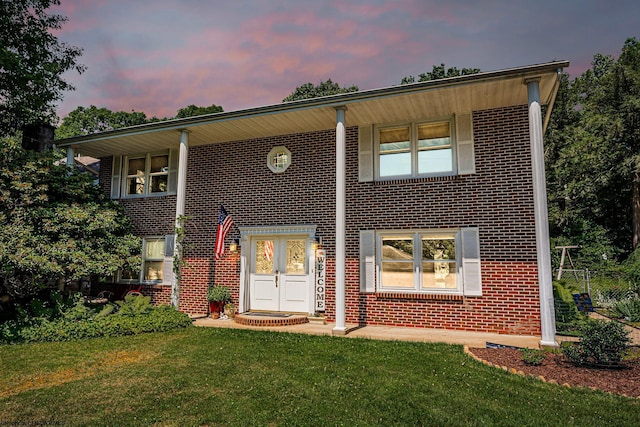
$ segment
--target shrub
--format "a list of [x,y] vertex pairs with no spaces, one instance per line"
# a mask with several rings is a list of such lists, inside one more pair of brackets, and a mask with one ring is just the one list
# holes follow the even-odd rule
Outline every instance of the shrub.
[[26,322],[10,321],[0,325],[0,344],[35,342],[69,341],[88,338],[122,336],[150,332],[162,332],[191,325],[191,319],[184,313],[180,312],[169,306],[161,306],[155,307],[150,304],[148,297],[132,297],[119,305],[120,311],[113,313],[116,305],[112,305],[92,317],[74,318],[74,316],[62,316],[53,320],[41,319],[37,322]]
[[573,364],[579,366],[591,365],[600,366],[614,366],[620,363],[624,354],[628,350],[630,341],[629,333],[622,324],[614,321],[598,320],[591,320],[580,327],[582,336],[579,342],[562,348],[563,355]]
[[615,315],[625,319],[631,322],[640,322],[640,298],[630,298],[616,302],[613,308]]
[[520,351],[521,355],[521,359],[525,364],[533,366],[538,366],[542,364],[546,357],[546,353],[544,351],[537,349],[522,348]]

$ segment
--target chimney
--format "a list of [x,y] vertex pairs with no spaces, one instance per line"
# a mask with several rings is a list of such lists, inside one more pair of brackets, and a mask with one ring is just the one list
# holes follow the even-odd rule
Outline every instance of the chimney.
[[27,125],[23,128],[22,147],[26,150],[33,150],[41,153],[52,149],[54,142],[54,135],[55,127],[49,124],[43,123],[39,123],[37,124]]

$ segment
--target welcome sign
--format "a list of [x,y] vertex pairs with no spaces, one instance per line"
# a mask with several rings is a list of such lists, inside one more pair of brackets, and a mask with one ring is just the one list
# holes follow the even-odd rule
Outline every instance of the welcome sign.
[[325,284],[326,272],[326,251],[322,249],[318,249],[316,252],[316,266],[315,289],[315,310],[319,312],[324,312],[326,307],[325,302],[325,294],[326,288]]

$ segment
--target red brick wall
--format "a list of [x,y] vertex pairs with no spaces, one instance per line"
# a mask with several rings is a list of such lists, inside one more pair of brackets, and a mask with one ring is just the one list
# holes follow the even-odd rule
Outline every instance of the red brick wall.
[[[474,128],[476,173],[468,176],[358,183],[357,127],[347,128],[347,219],[347,275],[346,280],[347,322],[484,331],[515,334],[540,334],[540,329],[531,166],[526,105],[508,108],[474,112]],[[199,314],[206,311],[206,288],[213,284],[231,286],[236,303],[239,293],[239,256],[230,253],[217,262],[213,262],[214,242],[219,205],[223,204],[236,223],[227,237],[226,246],[239,235],[238,226],[262,226],[296,224],[314,224],[327,252],[327,315],[332,321],[335,313],[334,197],[335,191],[335,130],[324,131],[192,147],[189,152],[186,211],[188,217],[186,246],[189,267],[185,269],[181,297],[181,309]],[[483,296],[437,300],[433,299],[393,298],[380,294],[360,294],[358,277],[359,231],[365,229],[401,229],[458,228],[464,226],[479,226],[483,281]],[[175,198],[128,200],[123,203],[138,224],[137,232],[144,233],[163,229],[173,221]],[[273,174],[266,165],[267,154],[276,145],[285,145],[292,152],[292,163],[285,173]],[[108,186],[110,166],[105,163],[102,173]]]

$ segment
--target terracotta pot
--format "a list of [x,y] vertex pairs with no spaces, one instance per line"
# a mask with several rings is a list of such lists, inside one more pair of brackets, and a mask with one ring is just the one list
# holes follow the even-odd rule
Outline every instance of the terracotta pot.
[[219,318],[220,314],[223,309],[224,305],[224,302],[216,301],[210,301],[209,304],[209,311],[211,315],[211,317],[215,319]]

